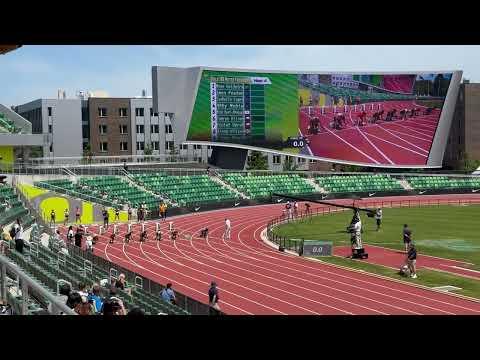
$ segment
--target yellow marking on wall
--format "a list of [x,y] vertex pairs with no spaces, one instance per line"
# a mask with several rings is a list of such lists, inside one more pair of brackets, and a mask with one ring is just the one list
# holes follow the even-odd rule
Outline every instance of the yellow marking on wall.
[[82,201],[81,218],[81,223],[84,224],[89,224],[94,223],[94,207],[92,203],[90,202]]
[[56,223],[62,223],[64,220],[64,213],[65,209],[69,209],[69,202],[67,199],[60,197],[51,197],[41,201],[39,206],[42,216],[46,221],[50,222],[50,216],[52,209],[55,210],[56,216]]
[[22,184],[18,184],[18,187],[22,193],[26,196],[28,200],[30,200],[36,197],[44,194],[49,192],[48,190],[42,189],[28,184],[20,183]]

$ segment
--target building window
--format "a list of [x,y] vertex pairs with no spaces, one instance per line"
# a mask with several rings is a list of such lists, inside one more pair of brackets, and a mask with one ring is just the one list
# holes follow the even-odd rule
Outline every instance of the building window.
[[316,161],[312,159],[310,159],[309,162],[311,163],[315,163]]
[[135,108],[135,113],[137,117],[143,117],[144,115],[144,108]]
[[172,128],[172,126],[170,125],[165,125],[165,133],[173,133]]
[[150,115],[152,118],[153,114],[153,108],[150,108]]
[[144,125],[136,125],[136,132],[140,134],[143,134],[144,132]]
[[119,126],[120,132],[120,134],[128,134],[128,129],[127,125],[121,125]]
[[298,158],[297,160],[299,164],[302,164],[306,162],[306,159],[304,158]]
[[195,151],[196,150],[201,150],[202,148],[202,146],[200,145],[193,145]]
[[99,117],[107,117],[107,108],[98,108],[98,113]]
[[159,125],[151,125],[151,133],[159,133]]
[[127,117],[127,108],[119,108],[119,116],[122,117]]
[[273,159],[272,160],[273,164],[280,164],[281,162],[281,156],[279,155],[273,155]]
[[105,135],[107,132],[107,125],[99,125],[99,132],[101,135]]
[[165,143],[165,150],[173,150],[174,148],[174,142],[172,141],[168,141],[166,142]]
[[128,142],[120,142],[120,151],[128,151]]
[[188,144],[182,144],[181,147],[182,150],[188,150]]
[[154,141],[153,143],[152,141],[152,146],[153,150],[159,150],[159,143],[158,141]]
[[49,148],[49,152],[52,153],[53,151],[53,143],[51,143]]
[[101,142],[100,145],[100,152],[107,152],[108,150],[108,146],[107,142]]
[[48,126],[48,131],[51,135],[53,131],[53,127],[50,123]]
[[137,151],[141,151],[139,150],[143,151],[144,149],[144,147],[145,143],[143,142],[139,142],[135,143],[137,144]]
[[207,150],[211,150],[212,148],[212,146],[208,145],[207,148]]
[[48,116],[52,116],[52,107],[48,107]]

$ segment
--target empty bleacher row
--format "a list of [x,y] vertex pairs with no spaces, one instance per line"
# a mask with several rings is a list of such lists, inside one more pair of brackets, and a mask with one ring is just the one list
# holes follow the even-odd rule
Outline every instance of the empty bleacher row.
[[[47,290],[55,295],[57,291],[56,285],[60,279],[68,282],[72,285],[74,289],[78,289],[81,283],[90,286],[95,283],[99,284],[103,281],[110,283],[110,274],[106,271],[93,264],[90,263],[91,266],[85,266],[85,259],[79,255],[75,255],[75,251],[70,251],[68,255],[61,254],[58,247],[51,238],[48,245],[52,248],[43,246],[38,239],[34,239],[30,244],[30,250],[25,255],[16,251],[13,246],[7,247],[6,255],[21,268],[28,273],[40,284]],[[148,314],[185,315],[189,313],[179,307],[164,301],[157,295],[152,294],[139,287],[131,287],[131,294],[119,289],[116,290],[116,296],[122,300],[128,310],[137,307],[142,309]],[[109,289],[104,286],[102,293],[108,293]]]
[[146,188],[156,193],[161,194],[176,202],[180,206],[187,206],[195,204],[226,201],[238,199],[238,195],[220,184],[214,181],[207,175],[177,176],[170,176],[164,173],[155,173],[153,174],[140,174],[134,175],[135,180],[141,184]]
[[480,177],[476,177],[462,178],[458,177],[436,176],[407,176],[406,179],[412,188],[417,190],[434,189],[480,189]]
[[270,197],[272,192],[275,193],[292,194],[290,195],[309,194],[313,193],[317,190],[304,179],[298,175],[274,175],[256,176],[248,174],[232,173],[228,173],[223,176],[223,179],[241,192],[247,194],[250,198],[254,199]]
[[28,227],[34,222],[34,217],[30,215],[28,210],[25,208],[12,187],[8,185],[0,185],[0,227],[5,226],[15,221],[19,218],[24,228]]
[[390,191],[405,190],[398,181],[388,175],[374,174],[376,175],[356,175],[330,176],[318,177],[314,180],[323,188],[330,193],[342,193],[374,191]]

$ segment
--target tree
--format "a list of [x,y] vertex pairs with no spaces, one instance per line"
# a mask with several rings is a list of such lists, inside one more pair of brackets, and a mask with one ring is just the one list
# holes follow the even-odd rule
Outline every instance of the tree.
[[288,156],[287,156],[283,165],[283,170],[286,171],[296,171],[298,167],[298,165],[292,157]]
[[144,149],[144,155],[152,155],[153,151],[153,149],[151,145],[152,144],[147,144]]
[[252,151],[251,155],[249,157],[247,164],[247,170],[268,170],[268,160],[266,156],[262,155],[262,153],[257,151]]
[[91,149],[91,145],[88,143],[84,146],[83,153],[83,161],[87,163],[90,163],[92,159],[93,155],[93,153]]
[[465,153],[462,152],[460,159],[460,166],[461,170],[468,172],[472,172],[476,170],[476,169],[480,167],[480,160],[478,160],[470,159],[468,153],[464,152]]

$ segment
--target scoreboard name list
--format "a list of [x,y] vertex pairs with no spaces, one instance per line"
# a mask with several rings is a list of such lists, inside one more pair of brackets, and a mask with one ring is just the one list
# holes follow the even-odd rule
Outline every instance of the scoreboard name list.
[[235,77],[231,78],[227,77],[212,78],[210,80],[211,120],[212,141],[234,142],[249,139],[254,139],[261,140],[265,139],[265,85],[270,84],[268,78]]

